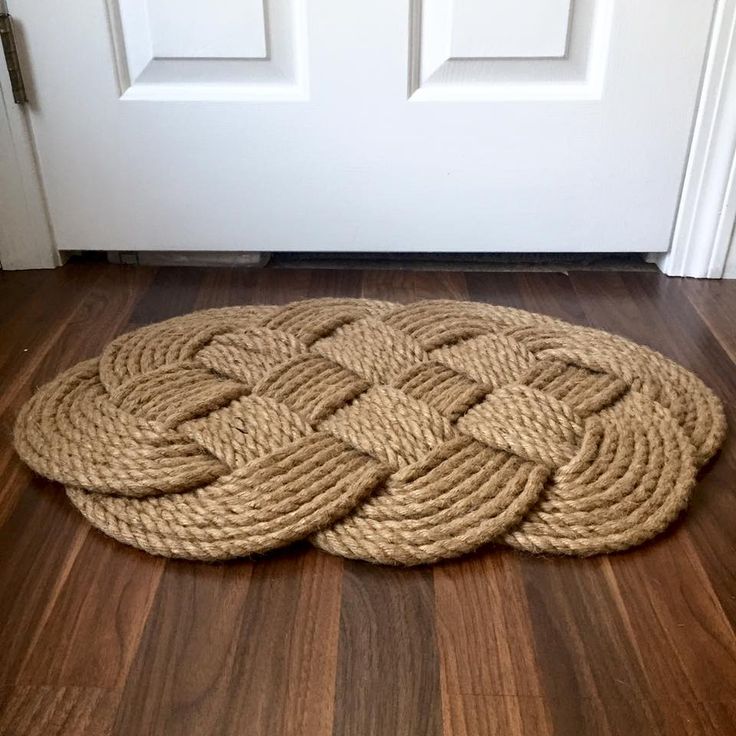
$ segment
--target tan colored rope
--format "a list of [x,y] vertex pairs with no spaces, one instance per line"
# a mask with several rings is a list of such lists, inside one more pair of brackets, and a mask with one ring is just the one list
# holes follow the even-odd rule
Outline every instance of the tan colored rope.
[[687,503],[698,469],[720,446],[726,429],[722,405],[697,377],[654,351],[609,334],[514,309],[450,301],[419,302],[405,306],[361,299],[320,299],[286,305],[207,310],[146,327],[114,340],[99,357],[74,367],[37,392],[19,414],[14,437],[19,454],[36,471],[67,486],[68,496],[92,524],[119,540],[157,554],[198,559],[219,559],[258,553],[302,539],[338,555],[384,563],[419,564],[461,554],[492,542],[531,551],[586,555],[623,549],[643,542],[664,529]]

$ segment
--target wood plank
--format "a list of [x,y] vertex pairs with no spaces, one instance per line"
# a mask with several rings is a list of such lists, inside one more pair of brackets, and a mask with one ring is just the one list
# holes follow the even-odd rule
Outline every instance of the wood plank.
[[106,269],[96,264],[87,264],[78,268],[47,271],[24,271],[10,272],[0,270],[0,325],[4,338],[0,351],[3,360],[17,361],[20,356],[11,349],[11,338],[24,347],[30,347],[37,343],[35,330],[43,331],[52,326],[57,329],[59,324],[77,306],[80,286],[92,286]]
[[[619,602],[629,623],[629,632],[649,685],[645,691],[636,684],[637,692],[652,700],[665,733],[685,733],[674,728],[691,711],[698,712],[697,706],[736,702],[736,684],[732,675],[736,654],[736,638],[721,608],[689,535],[679,531],[625,555],[612,556],[608,561],[619,593]],[[699,726],[704,733],[709,723],[701,722]]]
[[337,679],[335,701],[334,736],[355,736],[393,734],[397,736],[439,736],[442,732],[439,683],[439,665],[435,644],[435,615],[431,569],[392,569],[361,562],[346,561],[343,582]]
[[556,733],[658,733],[657,716],[649,702],[647,683],[635,644],[631,639],[627,621],[617,604],[617,592],[606,574],[606,558],[576,559],[524,556],[521,572],[528,597],[541,676]]
[[161,321],[190,312],[194,307],[208,269],[184,267],[143,267],[134,267],[152,276],[150,285],[140,297],[128,322],[127,329],[131,330],[140,326]]
[[29,686],[17,686],[0,691],[0,733],[9,736],[108,736],[110,724],[118,698],[116,693],[102,688]]
[[124,691],[115,727],[119,733],[179,733],[191,728],[194,733],[242,734],[329,734],[331,729],[339,603],[340,562],[315,551],[299,548],[252,562],[240,561],[207,565],[176,560],[168,563],[130,678]]
[[736,280],[725,280],[721,281],[688,279],[682,279],[677,282],[678,287],[694,307],[713,335],[717,338],[724,350],[729,356],[732,362],[736,362]]
[[326,736],[332,729],[341,587],[342,562],[313,549],[298,548],[274,559],[272,564],[258,565],[252,576],[248,606],[239,638],[235,676],[231,682],[230,702],[238,703],[229,716],[230,733],[281,734],[292,736],[305,733]]
[[527,310],[540,313],[574,322],[584,321],[584,317],[574,297],[569,275],[562,273],[525,273],[519,272],[497,273],[469,272],[465,274],[469,298],[475,301]]
[[252,568],[250,563],[201,565],[184,561],[168,562],[146,625],[130,677],[123,692],[114,729],[121,733],[154,733],[183,732],[188,726],[200,733],[222,733],[222,715],[229,710],[227,701],[235,666],[236,646],[243,623],[243,615]]
[[[3,523],[0,533],[0,590],[16,591],[14,595],[3,597],[0,642],[5,653],[0,666],[0,683],[13,684],[20,673],[22,664],[46,623],[84,545],[90,528],[67,501],[61,487],[34,475],[21,462],[8,442],[3,451],[7,470],[0,485],[0,501]],[[77,304],[71,312],[59,311],[55,321],[49,314],[52,337],[40,342],[25,372],[5,392],[7,404],[0,417],[4,435],[10,436],[15,415],[34,387],[52,378],[62,369],[98,352],[105,343],[122,329],[138,293],[146,281],[146,277],[132,268],[121,275],[110,269],[83,269],[76,273]],[[31,304],[48,297],[42,289],[27,296]],[[47,299],[54,304],[53,293]],[[71,593],[78,596],[81,589]]]
[[[707,729],[712,713],[702,705],[731,703],[736,697],[736,687],[730,674],[736,661],[736,636],[734,632],[734,527],[733,490],[730,483],[714,482],[714,476],[734,478],[736,471],[733,461],[733,441],[727,437],[727,445],[715,463],[701,477],[690,509],[667,534],[636,551],[608,559],[631,625],[632,635],[645,667],[652,694],[669,729],[673,729],[677,720],[684,723],[684,712],[705,718],[698,726]],[[726,400],[730,415],[736,393],[736,382],[728,356],[684,296],[675,280],[663,280],[655,274],[574,274],[573,283],[593,324],[651,346],[696,372]],[[681,712],[672,703],[684,703]]]
[[570,274],[566,273],[514,273],[514,279],[521,297],[522,308],[534,312],[544,314],[568,321],[574,324],[585,324],[586,316],[582,306],[574,291]]
[[524,308],[525,303],[520,290],[516,274],[508,273],[465,272],[466,288],[470,300],[502,306],[517,308]]
[[[36,371],[51,346],[58,340],[67,320],[78,310],[81,289],[92,289],[105,272],[98,269],[85,269],[80,271],[61,269],[49,273],[54,277],[49,283],[43,279],[44,273],[34,272],[16,272],[21,277],[16,279],[1,271],[0,276],[6,304],[2,312],[1,329],[3,338],[0,344],[0,384],[4,390],[0,394],[0,411],[5,411],[13,397],[14,388],[27,382],[28,374]],[[66,271],[62,278],[55,275]],[[9,282],[13,288],[5,287]]]
[[73,561],[60,589],[44,616],[43,623],[30,640],[27,654],[15,683],[33,685],[98,687],[110,690],[120,688],[127,678],[163,570],[164,560],[123,545],[91,529]]
[[440,663],[444,736],[484,736],[494,734],[552,734],[552,724],[544,690],[541,685],[528,600],[519,571],[519,555],[508,550],[492,549],[458,560],[437,565],[434,572],[437,630],[437,645]]
[[[108,731],[120,693],[116,688],[124,682],[161,569],[160,561],[146,559],[151,575],[123,562],[126,556],[141,554],[122,547],[92,530],[68,502],[61,487],[32,475],[14,455],[9,462],[14,471],[12,485],[3,484],[1,494],[4,522],[0,536],[0,581],[5,574],[20,596],[2,618],[7,627],[0,636],[0,645],[8,645],[12,655],[4,659],[3,682],[12,683],[7,708],[23,721],[22,702],[33,716],[33,726],[46,732],[73,733],[77,727],[100,733]],[[144,270],[105,268],[77,273],[82,282],[75,285],[76,307],[68,314],[59,313],[52,338],[38,346],[32,369],[8,393],[8,402],[0,420],[8,428],[21,405],[29,396],[34,387],[54,377],[59,371],[83,359],[98,354],[103,346],[126,326],[129,314],[151,277]],[[21,643],[7,635],[15,630],[24,631]]]
[[71,508],[63,494],[48,481],[35,481],[31,488],[21,488],[17,505],[0,530],[0,645],[0,685],[14,685],[33,638],[42,625],[69,574],[89,529]]
[[362,289],[362,297],[403,303],[426,299],[468,299],[468,292],[465,276],[462,272],[400,271],[371,270],[363,272]]
[[261,272],[257,269],[209,268],[204,271],[203,279],[196,294],[196,300],[193,308],[196,310],[249,304],[253,303],[257,281]]
[[360,270],[313,269],[309,271],[309,281],[308,292],[311,297],[329,296],[339,298],[351,298],[360,297],[363,281],[363,276]]

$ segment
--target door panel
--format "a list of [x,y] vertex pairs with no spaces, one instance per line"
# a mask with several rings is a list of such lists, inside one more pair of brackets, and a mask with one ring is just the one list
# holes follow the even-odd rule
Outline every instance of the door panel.
[[193,101],[216,100],[292,100],[305,98],[307,81],[305,51],[306,37],[303,0],[221,0],[203,3],[190,0],[108,0],[108,12],[121,99],[159,101],[189,100]]
[[71,5],[52,0],[10,0],[23,29],[35,99],[30,113],[55,232],[60,249],[520,251],[666,251],[678,200],[713,5],[712,0],[382,0],[218,0],[212,4],[165,0],[78,0]]
[[609,53],[614,0],[580,0],[574,4],[569,0],[416,0],[411,31],[414,80],[411,99],[440,101],[523,100],[534,101],[600,99]]
[[[147,9],[148,23],[146,24],[151,40],[152,56],[156,58],[224,58],[262,59],[267,56],[265,19],[263,0],[240,0],[236,3],[225,0],[209,0],[204,4],[197,0],[138,0]],[[129,7],[129,3],[122,3],[122,9]]]
[[[452,58],[560,58],[565,56],[572,0],[479,0],[444,0],[444,4],[450,6],[451,22],[451,38],[450,53]],[[430,2],[424,5],[429,11]]]

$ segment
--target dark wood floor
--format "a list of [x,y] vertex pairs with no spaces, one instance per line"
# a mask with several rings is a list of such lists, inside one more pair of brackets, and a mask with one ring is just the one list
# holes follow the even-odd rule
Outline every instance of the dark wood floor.
[[133,327],[203,307],[262,302],[278,303],[311,296],[359,295],[403,301],[442,296],[523,307],[617,332],[658,349],[699,373],[726,402],[731,427],[736,426],[736,283],[671,280],[654,273],[585,272],[557,274],[304,270],[158,269],[74,263],[56,272],[0,273],[0,733],[27,736],[34,734],[181,734],[447,736],[623,734],[733,734],[736,721],[736,444],[732,433],[718,459],[704,471],[691,508],[669,533],[637,551],[586,560],[539,558],[497,548],[429,568],[401,570],[343,561],[302,545],[255,561],[208,564],[166,561],[120,545],[90,528],[68,503],[60,487],[33,476],[15,456],[10,443],[13,419],[32,389],[79,360],[96,354],[114,335]]

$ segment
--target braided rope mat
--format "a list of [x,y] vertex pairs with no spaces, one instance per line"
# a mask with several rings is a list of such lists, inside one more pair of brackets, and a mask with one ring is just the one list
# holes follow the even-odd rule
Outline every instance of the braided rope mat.
[[92,524],[120,541],[160,555],[198,559],[227,558],[261,552],[304,539],[334,554],[382,563],[417,564],[459,555],[491,542],[531,551],[586,555],[623,549],[647,540],[665,528],[688,502],[697,470],[718,448],[726,431],[722,405],[697,377],[654,351],[609,334],[514,309],[451,301],[430,301],[404,305],[360,299],[318,299],[289,304],[207,310],[146,327],[114,340],[100,357],[77,365],[37,392],[20,413],[14,436],[19,455],[37,472],[66,485],[69,498]]

